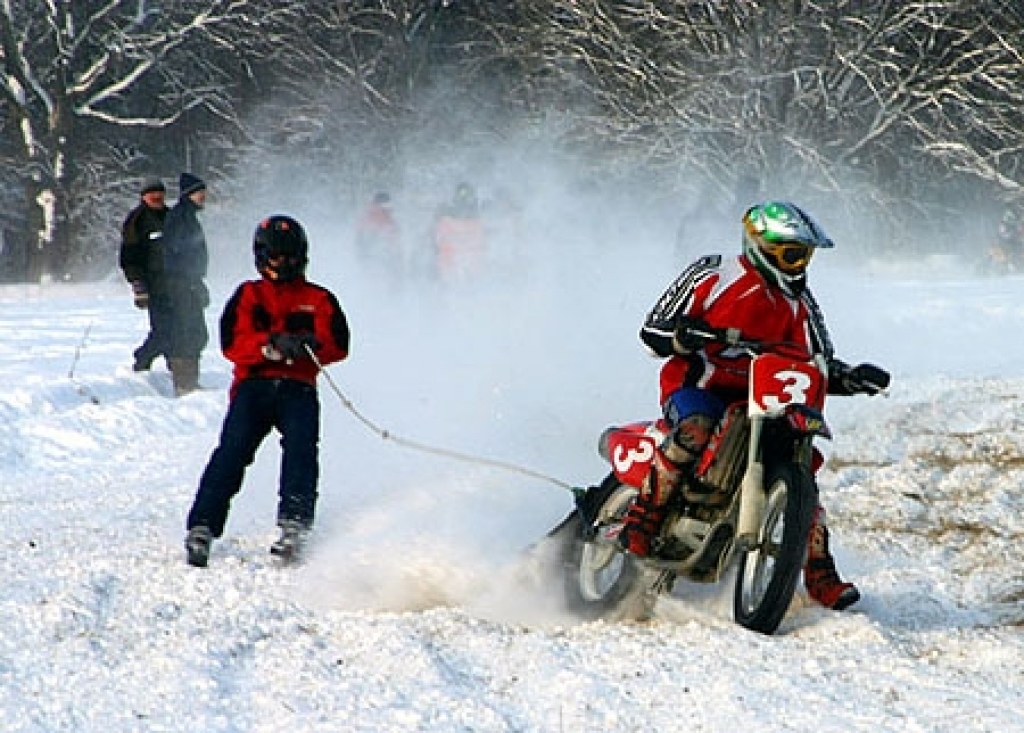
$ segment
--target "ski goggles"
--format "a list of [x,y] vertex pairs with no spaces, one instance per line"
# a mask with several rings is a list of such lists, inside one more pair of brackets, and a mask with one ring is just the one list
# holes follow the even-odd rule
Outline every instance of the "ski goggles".
[[813,255],[814,248],[805,244],[794,242],[763,242],[760,246],[763,252],[772,259],[775,265],[782,271],[788,274],[798,274],[805,270]]

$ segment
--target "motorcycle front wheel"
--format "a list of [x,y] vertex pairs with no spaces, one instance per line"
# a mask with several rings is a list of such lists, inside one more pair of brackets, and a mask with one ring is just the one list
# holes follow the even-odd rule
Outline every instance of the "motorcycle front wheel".
[[621,520],[636,493],[635,489],[617,482],[611,486],[607,480],[600,488],[607,494],[600,504],[593,523],[580,522],[573,541],[566,543],[563,560],[565,600],[569,610],[575,615],[586,620],[619,620],[631,617],[641,617],[649,611],[643,599],[646,589],[643,580],[643,569],[636,558],[622,549],[615,538],[605,537],[605,529]]
[[812,517],[817,501],[815,484],[807,468],[797,464],[785,464],[770,470],[766,482],[766,505],[757,545],[740,555],[734,595],[734,617],[737,623],[751,630],[770,635],[776,631],[791,603],[803,565]]

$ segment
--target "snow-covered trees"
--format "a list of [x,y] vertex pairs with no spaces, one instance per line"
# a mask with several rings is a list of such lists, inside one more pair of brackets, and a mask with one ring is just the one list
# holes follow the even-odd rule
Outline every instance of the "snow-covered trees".
[[0,0],[0,190],[20,211],[31,240],[31,277],[80,273],[100,230],[109,238],[127,189],[147,173],[171,174],[198,163],[208,178],[227,170],[235,143],[321,159],[327,147],[351,172],[401,165],[403,150],[425,141],[477,141],[525,124],[544,127],[549,142],[575,151],[597,173],[643,171],[671,195],[695,180],[720,196],[733,196],[739,181],[757,180],[765,187],[799,186],[894,219],[912,204],[920,214],[970,183],[980,198],[1019,197],[1024,176],[1024,8],[1006,0],[862,0],[762,2],[730,0],[229,0]]
[[[1,0],[0,5],[0,115],[5,135],[0,147],[4,168],[5,199],[17,193],[28,218],[26,277],[68,277],[88,259],[83,246],[87,231],[115,187],[125,185],[125,179],[145,175],[133,164],[139,156],[152,156],[157,145],[183,144],[176,132],[193,109],[198,121],[237,126],[246,57],[265,55],[266,48],[252,40],[279,22],[295,23],[298,3],[263,0],[183,0],[175,3],[152,0]],[[160,136],[138,132],[142,129],[160,132]],[[80,237],[71,236],[72,222]],[[114,221],[125,212],[112,212]]]

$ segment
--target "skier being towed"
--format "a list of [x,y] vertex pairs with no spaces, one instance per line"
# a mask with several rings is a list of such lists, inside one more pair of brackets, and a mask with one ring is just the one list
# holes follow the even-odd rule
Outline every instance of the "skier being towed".
[[270,551],[288,561],[298,558],[313,523],[319,476],[320,405],[315,384],[319,368],[308,353],[312,351],[321,366],[346,359],[351,338],[347,319],[336,297],[328,289],[305,280],[305,271],[308,261],[308,240],[301,224],[288,216],[273,216],[258,224],[254,237],[254,261],[262,279],[243,282],[226,304],[220,323],[221,352],[234,366],[229,405],[218,444],[208,462],[188,517],[185,545],[189,565],[206,567],[213,538],[222,536],[232,498],[240,491],[245,471],[272,427],[280,433],[282,448],[277,521],[281,534]]

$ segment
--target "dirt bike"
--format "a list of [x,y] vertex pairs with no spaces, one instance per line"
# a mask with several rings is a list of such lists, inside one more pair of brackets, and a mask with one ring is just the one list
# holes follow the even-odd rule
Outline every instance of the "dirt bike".
[[600,485],[576,492],[577,509],[548,535],[560,538],[566,600],[571,611],[587,619],[648,616],[659,594],[670,592],[677,577],[701,583],[718,583],[735,564],[733,599],[734,620],[744,627],[769,635],[775,632],[789,607],[803,567],[809,530],[818,497],[812,470],[814,436],[831,437],[822,413],[827,386],[827,365],[797,345],[743,340],[735,329],[706,329],[705,338],[716,340],[751,357],[748,399],[729,405],[702,454],[670,498],[664,523],[646,558],[625,551],[618,541],[625,513],[650,470],[655,453],[670,429],[664,420],[634,423],[607,430],[598,451],[611,463],[612,471]]

